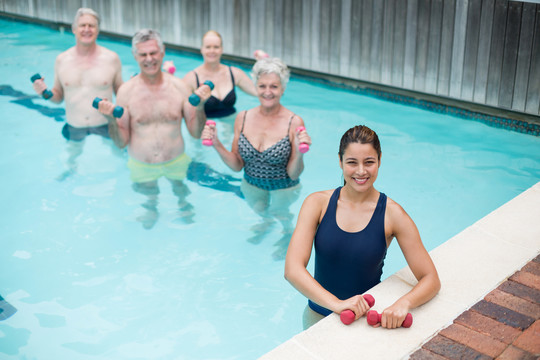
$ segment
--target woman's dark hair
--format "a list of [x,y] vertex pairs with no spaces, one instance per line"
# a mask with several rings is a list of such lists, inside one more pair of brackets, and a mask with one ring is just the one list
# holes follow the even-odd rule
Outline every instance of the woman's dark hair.
[[380,160],[382,151],[379,139],[376,133],[372,130],[366,126],[362,125],[358,125],[346,131],[342,137],[340,142],[339,153],[340,160],[343,160],[343,156],[346,149],[350,143],[371,144],[377,153],[379,162]]

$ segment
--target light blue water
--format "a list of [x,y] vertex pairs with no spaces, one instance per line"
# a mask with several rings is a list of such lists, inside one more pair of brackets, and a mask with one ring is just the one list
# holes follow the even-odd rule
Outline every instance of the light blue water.
[[[307,301],[283,279],[283,260],[274,260],[272,253],[279,249],[280,226],[273,227],[260,244],[249,243],[250,229],[259,219],[243,200],[230,193],[221,192],[186,181],[196,213],[194,225],[176,223],[176,200],[167,181],[160,181],[159,220],[152,230],[144,230],[137,220],[144,198],[132,191],[125,157],[115,156],[100,137],[88,137],[77,174],[61,182],[54,179],[64,170],[65,142],[60,133],[63,124],[42,113],[63,108],[42,100],[19,95],[17,104],[12,96],[0,96],[2,111],[0,233],[0,294],[19,311],[0,323],[0,359],[255,359],[302,330],[301,315]],[[282,103],[303,117],[314,143],[305,158],[305,170],[301,177],[302,195],[290,208],[296,215],[305,196],[314,191],[337,187],[342,181],[336,153],[342,133],[356,124],[366,124],[378,132],[382,143],[382,164],[376,187],[401,204],[415,220],[429,251],[540,180],[540,138],[489,127],[484,124],[416,109],[292,78]],[[23,93],[32,94],[29,76],[39,71],[52,86],[54,59],[62,51],[73,45],[73,36],[37,26],[0,20],[0,38],[4,49],[0,54],[0,86],[8,85]],[[223,165],[214,151],[203,147],[186,133],[188,155],[212,166],[215,170],[241,178]],[[138,70],[126,43],[99,41],[121,55],[124,80]],[[166,59],[174,60],[180,76],[201,63],[198,57],[168,53]],[[395,242],[387,255],[384,277],[406,265]],[[237,108],[244,109],[257,105],[257,100],[241,94]]]

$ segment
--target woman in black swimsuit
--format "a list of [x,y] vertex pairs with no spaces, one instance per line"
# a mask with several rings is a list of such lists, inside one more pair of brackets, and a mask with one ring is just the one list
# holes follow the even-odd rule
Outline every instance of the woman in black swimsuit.
[[210,98],[205,104],[205,110],[207,118],[212,119],[227,117],[236,113],[235,105],[236,99],[235,87],[237,86],[246,93],[255,97],[256,95],[254,84],[245,72],[238,68],[221,64],[221,56],[223,52],[222,41],[221,35],[217,31],[210,30],[203,36],[202,40],[201,53],[204,59],[204,63],[192,71],[188,72],[184,77],[184,81],[194,90],[207,80],[213,81],[214,87]]

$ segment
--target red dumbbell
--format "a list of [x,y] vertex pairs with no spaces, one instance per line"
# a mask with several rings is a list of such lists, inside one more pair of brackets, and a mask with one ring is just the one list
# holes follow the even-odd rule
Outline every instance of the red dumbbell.
[[[341,312],[340,317],[341,320],[343,324],[348,325],[352,323],[355,319],[355,313],[351,310],[345,310]],[[368,303],[369,307],[371,307],[375,304],[375,300],[373,296],[369,294],[364,294],[363,296],[367,303]]]
[[[368,324],[372,326],[377,324],[381,322],[382,313],[380,315],[377,311],[373,310],[369,310],[366,316]],[[413,318],[411,313],[407,313],[406,317],[401,326],[405,328],[409,328],[411,327],[413,322]]]

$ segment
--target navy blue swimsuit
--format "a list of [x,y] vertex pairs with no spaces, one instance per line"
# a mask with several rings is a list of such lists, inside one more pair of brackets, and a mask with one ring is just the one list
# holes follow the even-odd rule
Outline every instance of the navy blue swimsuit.
[[[237,112],[234,106],[236,101],[235,84],[234,76],[230,67],[229,68],[230,72],[233,86],[231,91],[221,100],[218,99],[212,95],[210,97],[206,102],[204,106],[205,112],[207,118],[220,118],[228,116]],[[195,71],[196,80],[198,89],[199,85],[199,79],[197,74]]]
[[[363,230],[353,233],[347,232],[339,228],[336,219],[337,204],[342,187],[338,187],[333,193],[329,201],[326,212],[317,230],[314,241],[315,247],[315,279],[328,291],[342,300],[361,294],[378,284],[381,280],[383,265],[387,250],[384,222],[387,199],[385,193],[380,193],[376,208],[368,224]],[[309,305],[311,309],[325,316],[329,315],[331,311],[309,300]]]

